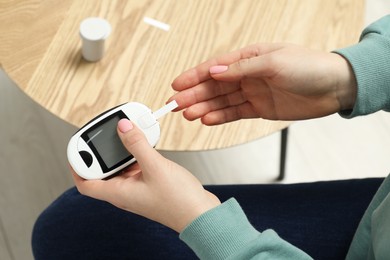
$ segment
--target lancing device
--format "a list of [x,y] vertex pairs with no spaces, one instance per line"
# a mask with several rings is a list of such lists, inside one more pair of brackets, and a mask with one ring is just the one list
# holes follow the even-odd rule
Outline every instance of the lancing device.
[[68,160],[74,171],[80,176],[85,179],[103,179],[109,176],[122,171],[137,160],[125,149],[117,133],[117,124],[120,119],[127,118],[140,128],[144,133],[150,145],[154,147],[160,139],[160,126],[157,120],[179,106],[176,101],[172,101],[155,112],[143,104],[135,102],[129,102],[113,108],[101,114],[93,119],[76,132],[71,138],[68,144],[67,151]]

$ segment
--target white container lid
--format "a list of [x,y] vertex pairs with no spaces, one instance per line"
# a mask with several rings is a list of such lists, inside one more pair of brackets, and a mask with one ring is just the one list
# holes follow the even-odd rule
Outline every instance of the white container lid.
[[107,20],[101,18],[95,17],[91,17],[82,21],[81,25],[80,26],[80,34],[82,38],[88,40],[92,41],[103,40],[107,38],[111,32],[111,27]]

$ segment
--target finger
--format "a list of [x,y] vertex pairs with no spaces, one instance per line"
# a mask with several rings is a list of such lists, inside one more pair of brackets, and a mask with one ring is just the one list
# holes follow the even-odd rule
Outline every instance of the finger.
[[107,188],[106,189],[107,183],[106,185],[105,181],[99,180],[86,180],[82,178],[77,174],[76,174],[72,168],[71,167],[72,176],[74,180],[76,186],[79,192],[84,195],[101,200],[107,200],[104,192]]
[[211,78],[209,69],[213,66],[220,65],[229,65],[237,62],[240,60],[255,57],[266,54],[284,47],[286,44],[258,44],[254,45],[251,45],[241,49],[223,55],[216,58],[211,59],[195,67],[184,72],[180,75],[172,82],[172,86],[174,90],[179,91],[195,86],[200,83]]
[[246,118],[257,118],[258,116],[253,110],[251,105],[247,102],[244,103],[238,106],[233,106],[222,109],[221,110],[213,111],[207,114],[201,118],[201,122],[206,125],[217,125],[235,121],[238,120]]
[[276,71],[274,70],[278,68],[274,67],[275,55],[270,55],[274,52],[281,49],[286,47],[287,44],[263,44],[259,45],[249,46],[241,51],[241,58],[226,66],[223,62],[216,66],[210,67],[210,71],[211,77],[218,80],[227,81],[237,81],[247,77],[272,76]]
[[86,180],[82,178],[77,174],[76,173],[70,165],[69,166],[70,170],[72,174],[72,176],[76,186],[77,186],[83,182],[83,181],[87,181]]
[[120,201],[117,200],[123,195],[124,181],[126,180],[127,185],[125,188],[130,193],[133,189],[129,186],[131,181],[127,181],[126,179],[133,180],[133,183],[136,183],[139,178],[141,172],[138,167],[131,167],[129,171],[113,177],[107,180],[86,180],[78,176],[71,168],[73,178],[77,187],[78,191],[82,194],[99,200],[106,201],[118,207],[121,207]]
[[161,156],[149,143],[146,138],[143,132],[134,124],[127,119],[121,119],[118,123],[117,131],[120,138],[125,147],[137,160],[141,167],[146,166],[151,166],[155,165]]
[[276,72],[274,64],[274,58],[269,55],[264,55],[262,56],[242,59],[238,61],[227,66],[223,65],[214,66],[210,68],[210,73],[213,78],[217,80],[224,81],[238,81],[250,77],[268,77],[272,76]]
[[210,76],[209,69],[210,67],[221,64],[225,64],[227,65],[237,61],[244,55],[245,56],[246,49],[242,49],[236,51],[225,54],[219,57],[208,60],[200,64],[199,65],[184,72],[180,75],[172,82],[172,86],[174,90],[179,91],[192,87],[202,82],[211,78]]
[[183,114],[186,119],[190,120],[194,120],[202,117],[210,112],[220,110],[232,106],[236,106],[241,104],[247,101],[241,90],[237,91],[224,95],[202,102],[193,105],[186,109]]
[[221,83],[214,80],[208,80],[192,88],[187,89],[180,92],[171,97],[168,101],[176,100],[179,106],[176,110],[177,111],[187,108],[197,103],[212,99],[219,96],[228,94],[234,92],[239,88],[239,84],[231,83]]

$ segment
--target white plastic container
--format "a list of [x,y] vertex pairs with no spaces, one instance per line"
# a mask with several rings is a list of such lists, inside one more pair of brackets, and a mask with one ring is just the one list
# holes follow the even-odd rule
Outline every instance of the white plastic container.
[[111,27],[109,23],[104,19],[96,17],[91,17],[82,21],[80,25],[80,36],[82,40],[82,55],[84,59],[91,62],[95,62],[100,60],[104,56],[105,46],[105,41],[111,32]]

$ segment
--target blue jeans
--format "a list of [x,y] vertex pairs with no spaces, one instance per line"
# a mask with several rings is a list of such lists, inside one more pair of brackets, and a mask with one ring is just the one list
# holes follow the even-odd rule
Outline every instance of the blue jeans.
[[[274,229],[282,238],[303,250],[316,259],[344,259],[356,229],[361,218],[382,181],[382,177],[370,179],[320,182],[313,183],[291,184],[234,185],[206,186],[205,188],[214,193],[223,201],[231,197],[235,197],[256,229],[260,231],[270,228]],[[144,218],[119,209],[105,202],[99,201],[79,194],[76,189],[72,187],[50,205],[38,218],[33,229],[32,240],[32,247],[34,256],[37,260],[44,259],[197,259],[194,254],[178,237],[177,233],[159,224]]]

